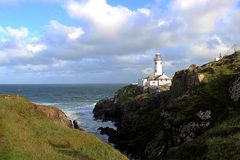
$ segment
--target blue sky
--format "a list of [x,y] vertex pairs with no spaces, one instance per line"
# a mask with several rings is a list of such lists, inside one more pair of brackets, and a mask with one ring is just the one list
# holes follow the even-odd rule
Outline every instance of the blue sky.
[[240,44],[239,31],[240,33],[240,19],[239,0],[172,0],[170,1],[164,0],[54,0],[50,1],[46,0],[0,0],[0,84],[13,83],[106,83],[125,83],[136,82],[138,78],[149,75],[153,72],[153,57],[156,52],[161,52],[164,62],[164,71],[169,75],[174,75],[175,71],[186,68],[193,63],[200,65],[214,59],[220,52],[224,53],[231,48],[232,44]]

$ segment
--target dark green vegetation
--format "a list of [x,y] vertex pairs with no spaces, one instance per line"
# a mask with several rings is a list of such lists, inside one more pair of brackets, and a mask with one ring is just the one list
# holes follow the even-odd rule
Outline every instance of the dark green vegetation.
[[38,106],[32,103],[25,98],[12,95],[0,95],[0,160],[64,160],[116,160],[125,160],[127,158],[107,144],[102,142],[94,136],[88,133],[67,127],[69,122],[63,112],[54,107]]
[[[153,160],[168,159],[184,160],[189,159],[193,160],[196,159],[240,159],[240,100],[234,102],[231,98],[229,89],[240,75],[240,53],[238,52],[230,56],[226,56],[221,60],[217,62],[211,62],[200,67],[192,65],[187,70],[177,71],[173,79],[173,84],[170,90],[165,92],[153,94],[146,93],[137,95],[133,98],[124,100],[122,104],[119,100],[115,103],[115,99],[119,99],[117,95],[124,95],[121,89],[113,100],[110,108],[108,105],[108,112],[117,110],[122,116],[117,120],[118,124],[118,128],[116,133],[110,136],[109,140],[116,144],[116,148],[126,152],[136,158]],[[108,115],[107,119],[111,119],[111,115]],[[111,114],[116,115],[117,113]],[[99,104],[97,105],[103,107]]]

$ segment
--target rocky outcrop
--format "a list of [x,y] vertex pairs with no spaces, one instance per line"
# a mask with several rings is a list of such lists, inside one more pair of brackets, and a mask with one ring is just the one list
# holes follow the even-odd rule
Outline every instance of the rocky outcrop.
[[101,127],[97,129],[100,130],[100,134],[104,135],[104,134],[109,136],[113,136],[118,132],[112,128],[106,127]]
[[127,102],[131,99],[135,98],[136,96],[141,94],[143,93],[143,89],[142,88],[135,85],[131,85],[124,87],[117,91],[116,95],[111,99],[105,99],[101,100],[96,104],[94,109],[93,110],[94,117],[97,119],[100,119],[104,121],[115,121],[116,123],[120,121],[122,117],[125,104]]
[[[137,92],[138,94],[132,95],[127,91],[128,87],[119,90],[113,99],[105,101],[100,101],[96,106],[95,111],[96,117],[104,120],[108,119],[117,123],[117,128],[116,132],[109,134],[108,129],[103,132],[108,133],[110,142],[114,143],[116,148],[127,154],[135,159],[144,160],[155,160],[168,159],[168,151],[193,141],[211,128],[225,120],[229,116],[234,113],[233,108],[240,105],[231,101],[239,102],[239,78],[237,79],[240,73],[236,72],[239,68],[240,60],[240,53],[237,54],[226,57],[217,62],[213,62],[199,67],[195,65],[191,65],[188,69],[176,72],[173,78],[173,82],[170,91],[163,92],[154,94]],[[134,88],[130,88],[132,93]]]
[[171,90],[171,95],[173,99],[184,95],[187,91],[191,89],[200,85],[204,79],[204,74],[198,72],[197,69],[198,68],[196,65],[192,65],[186,70],[182,70],[175,73],[172,83]]
[[50,106],[36,105],[35,104],[34,109],[36,109],[40,111],[44,114],[49,118],[52,120],[54,120],[56,122],[66,126],[71,127],[72,125],[68,118],[65,114],[64,112],[59,109],[55,107]]
[[73,123],[72,128],[77,129],[83,131],[82,127],[81,129],[80,127],[77,121],[78,120],[73,120],[72,123],[72,125]]
[[113,102],[113,100],[111,99],[103,99],[105,100],[100,100],[95,106],[94,110],[93,111],[94,116],[96,119],[100,119],[104,121],[110,120],[114,119],[114,115],[115,116],[112,108]]
[[[207,117],[206,113],[202,111],[196,111],[195,115],[196,121],[190,121],[179,124],[174,124],[171,119],[175,116],[177,116],[170,111],[164,110],[171,102],[184,95],[188,96],[190,95],[186,95],[187,91],[200,85],[204,76],[196,71],[196,67],[190,66],[188,70],[181,71],[176,73],[173,79],[173,85],[170,91],[166,91],[164,92],[151,94],[147,93],[142,93],[130,98],[126,100],[124,94],[129,93],[126,87],[118,92],[113,99],[102,100],[97,103],[93,111],[95,118],[105,120],[111,120],[117,123],[118,128],[116,132],[108,133],[109,129],[101,128],[102,133],[109,135],[109,142],[114,143],[116,148],[138,159],[147,159],[151,160],[164,158],[165,155],[169,147],[179,145],[196,137],[204,129],[210,125],[210,121],[199,118],[198,116]],[[180,98],[184,100],[184,97]],[[139,146],[145,146],[140,148]]]
[[229,89],[230,96],[233,101],[236,102],[240,99],[240,77],[238,77],[231,85]]
[[56,123],[60,123],[61,125],[76,129],[83,131],[83,130],[78,124],[77,120],[69,120],[65,113],[61,110],[57,108],[52,106],[38,105],[33,105],[33,108],[32,106],[31,112],[33,112],[37,110],[43,113],[44,114],[50,119],[56,122]]
[[65,113],[59,109],[55,107],[51,106],[37,105],[33,105],[33,107],[31,111],[32,112],[33,112],[37,110],[43,113],[44,114],[50,119],[56,122],[56,123],[60,123],[61,125],[76,129],[83,131],[83,130],[78,124],[77,120],[69,120]]

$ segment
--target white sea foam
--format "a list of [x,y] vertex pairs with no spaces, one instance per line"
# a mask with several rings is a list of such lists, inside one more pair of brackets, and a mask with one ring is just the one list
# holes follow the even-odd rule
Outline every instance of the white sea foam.
[[78,114],[77,116],[75,111],[67,110],[63,110],[63,111],[70,120],[74,120],[79,119]]
[[51,106],[58,106],[59,104],[60,103],[56,103],[42,102],[32,102],[38,105],[42,105]]

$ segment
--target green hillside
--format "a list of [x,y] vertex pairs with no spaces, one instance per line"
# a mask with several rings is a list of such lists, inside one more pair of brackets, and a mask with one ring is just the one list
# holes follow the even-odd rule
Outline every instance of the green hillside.
[[93,135],[79,130],[69,128],[67,125],[68,122],[65,115],[59,110],[53,107],[41,106],[36,105],[24,98],[13,95],[0,95],[0,159],[3,160],[71,160],[126,160],[127,158],[109,145],[101,141]]

